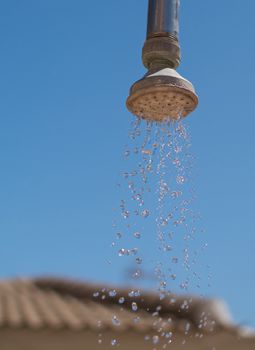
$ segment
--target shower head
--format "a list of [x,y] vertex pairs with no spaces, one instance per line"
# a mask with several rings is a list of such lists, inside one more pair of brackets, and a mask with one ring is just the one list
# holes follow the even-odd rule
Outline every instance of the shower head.
[[181,76],[176,70],[180,63],[181,59],[180,48],[178,39],[179,29],[179,10],[180,0],[149,0],[147,38],[144,45],[142,57],[144,66],[149,70],[142,79],[137,81],[130,89],[130,94],[127,100],[127,109],[137,117],[152,121],[176,120],[189,114],[197,107],[198,101],[193,84]]
[[198,98],[195,93],[194,87],[189,81],[185,79],[173,69],[169,68],[165,68],[161,69],[153,69],[148,72],[143,79],[139,80],[131,87],[130,94],[127,100],[127,106],[128,110],[138,117],[152,121],[178,120],[181,117],[185,117],[195,109],[198,103]]

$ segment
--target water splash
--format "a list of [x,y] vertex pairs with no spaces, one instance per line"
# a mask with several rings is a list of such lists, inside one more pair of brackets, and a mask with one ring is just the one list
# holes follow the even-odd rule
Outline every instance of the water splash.
[[[187,292],[195,286],[200,289],[201,279],[195,268],[198,252],[191,249],[198,232],[197,222],[199,217],[194,209],[195,192],[192,182],[193,157],[191,151],[191,144],[188,130],[181,119],[175,122],[155,123],[142,121],[138,119],[133,122],[129,133],[130,145],[125,147],[123,155],[127,167],[121,174],[122,179],[118,185],[118,191],[122,194],[119,203],[119,214],[113,225],[116,239],[112,246],[117,256],[129,264],[129,279],[142,287],[156,288],[161,300],[174,293]],[[153,345],[162,344],[163,349],[172,342],[172,332],[161,332],[161,321],[158,310],[152,317],[156,317],[155,326],[159,333],[151,338]],[[129,297],[134,298],[140,296],[140,289],[129,292]],[[131,303],[131,311],[138,312],[138,306],[135,300]],[[181,307],[188,311],[191,301],[187,300]],[[119,304],[124,304],[125,298],[121,296],[118,300]],[[188,325],[184,332],[187,336],[189,332]],[[117,321],[113,318],[113,323]]]
[[[189,251],[189,241],[193,240],[196,229],[194,222],[195,215],[191,207],[194,197],[193,188],[189,187],[192,170],[193,158],[190,152],[190,140],[188,131],[181,120],[175,122],[155,123],[135,120],[128,135],[132,144],[124,149],[124,158],[127,163],[127,169],[121,173],[124,180],[123,191],[123,197],[120,201],[120,219],[117,226],[120,231],[116,233],[119,241],[123,244],[126,236],[126,242],[131,242],[131,236],[143,244],[133,243],[137,246],[133,251],[128,248],[120,247],[117,254],[121,257],[125,256],[136,255],[134,263],[149,267],[144,247],[145,239],[149,242],[148,236],[157,237],[158,248],[164,255],[169,254],[161,261],[149,261],[150,268],[154,264],[153,268],[160,291],[166,291],[168,287],[177,287],[172,282],[177,280],[178,274],[174,266],[180,262],[184,264],[187,273],[191,267],[191,255]],[[190,277],[186,276],[179,284],[180,289],[187,289]],[[136,273],[131,276],[137,280],[141,274]],[[185,242],[180,245],[180,241]]]

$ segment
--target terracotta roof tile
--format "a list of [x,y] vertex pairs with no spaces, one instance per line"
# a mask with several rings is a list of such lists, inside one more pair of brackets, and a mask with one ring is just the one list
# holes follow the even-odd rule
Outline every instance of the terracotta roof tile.
[[[0,282],[0,328],[28,328],[34,330],[46,328],[54,330],[65,328],[75,331],[86,329],[96,330],[113,329],[120,332],[131,329],[137,332],[147,332],[155,329],[169,332],[175,330],[179,332],[185,332],[187,328],[197,332],[214,332],[224,329],[233,332],[237,332],[238,328],[233,326],[223,304],[214,300],[204,300],[192,297],[172,296],[160,301],[156,294],[144,293],[136,297],[130,295],[130,290],[115,290],[89,284],[58,279],[14,279]],[[135,300],[139,309],[134,311],[131,306]],[[119,301],[120,296],[126,301],[120,305]],[[189,307],[184,307],[189,300]],[[204,322],[201,327],[201,318]]]

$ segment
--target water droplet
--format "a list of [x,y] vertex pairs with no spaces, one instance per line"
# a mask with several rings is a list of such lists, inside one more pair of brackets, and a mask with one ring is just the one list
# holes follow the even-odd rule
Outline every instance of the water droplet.
[[129,157],[130,153],[129,149],[128,151],[127,149],[124,153],[124,157],[126,158]]
[[177,153],[177,154],[182,152],[182,147],[180,146],[175,146],[174,149],[175,153]]
[[165,288],[167,285],[166,281],[161,281],[160,284],[161,287]]
[[133,323],[137,323],[136,324],[140,322],[140,317],[136,316],[138,317],[135,317],[133,321],[135,322]]
[[124,211],[122,214],[122,215],[124,219],[128,219],[130,215],[130,212],[128,211]]
[[161,292],[159,295],[159,297],[161,301],[165,299],[166,297],[165,293]]
[[152,337],[152,340],[153,344],[158,344],[159,342],[159,336],[155,335]]
[[181,165],[181,163],[179,159],[174,159],[173,161],[173,165],[177,166],[175,167],[180,167]]
[[117,294],[116,290],[112,290],[110,291],[109,292],[109,296],[111,297],[115,297]]
[[129,182],[128,186],[130,190],[131,188],[133,191],[134,187],[135,187],[133,182]]
[[173,334],[172,332],[167,332],[165,335],[166,338],[171,338]]
[[150,150],[142,150],[142,154],[147,155],[151,155],[152,153],[152,151]]
[[127,254],[125,249],[123,248],[119,250],[118,255],[121,257],[126,255]]
[[172,250],[172,247],[169,245],[165,245],[163,249],[165,252],[168,252]]
[[142,211],[141,215],[143,218],[147,218],[150,214],[149,210],[146,209]]
[[141,237],[141,233],[139,232],[135,232],[134,235],[135,238],[140,239]]
[[188,283],[186,280],[184,283],[183,281],[180,285],[180,288],[184,290],[187,290],[188,288]]
[[179,198],[182,194],[182,192],[180,191],[174,191],[171,193],[171,197],[174,199],[175,199]]
[[177,176],[176,180],[178,184],[184,184],[185,180],[184,176]]
[[141,201],[142,200],[142,196],[139,194],[135,194],[133,197],[134,200],[137,201]]
[[137,303],[136,302],[132,302],[132,310],[136,312],[138,309]]
[[148,172],[150,172],[154,169],[153,168],[152,164],[148,164],[146,168]]
[[119,300],[119,304],[123,304],[125,302],[125,298],[123,297],[122,296]]
[[114,315],[112,319],[112,322],[114,326],[120,326],[120,322],[118,318],[116,318],[118,317]]
[[123,235],[122,234],[121,232],[118,232],[116,235],[118,239],[121,239]]
[[129,252],[129,255],[137,255],[138,252],[138,248],[135,248],[131,249],[127,252]]
[[185,332],[188,333],[189,332],[191,328],[191,325],[188,321],[185,326]]
[[133,290],[128,293],[129,297],[139,297],[141,295],[140,290]]
[[101,337],[102,339],[102,335],[100,332],[98,335],[98,344],[101,345],[102,344],[102,340]]
[[134,279],[138,279],[141,278],[141,270],[137,270],[132,274],[132,278]]
[[141,263],[142,265],[142,258],[136,258],[136,263],[140,265]]
[[186,300],[181,304],[181,308],[182,310],[187,309],[189,308],[189,304],[187,300]]
[[116,339],[112,339],[111,341],[111,345],[114,346],[118,345],[117,344],[117,340]]
[[158,235],[159,240],[162,241],[164,240],[164,235],[161,231]]

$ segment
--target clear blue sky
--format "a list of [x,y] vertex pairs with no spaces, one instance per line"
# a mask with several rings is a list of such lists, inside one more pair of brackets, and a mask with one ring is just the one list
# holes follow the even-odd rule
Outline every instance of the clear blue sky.
[[[121,158],[132,116],[125,110],[125,101],[130,84],[144,73],[140,57],[145,35],[147,6],[147,0],[109,1],[55,0],[11,0],[0,4],[0,232],[1,236],[0,255],[0,277],[54,274],[115,283],[123,282],[123,267],[120,261],[110,273],[105,261],[111,254],[113,208],[119,199],[115,184],[123,164]],[[181,40],[183,61],[179,71],[195,83],[200,99],[199,109],[187,121],[193,138],[193,152],[197,158],[195,176],[199,207],[209,246],[204,260],[213,268],[213,286],[206,293],[224,298],[229,304],[237,321],[255,326],[255,284],[254,271],[255,227],[254,200],[255,196],[254,77],[255,47],[254,1],[224,0],[206,1],[182,1],[181,22]]]

